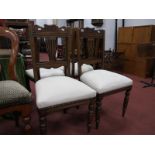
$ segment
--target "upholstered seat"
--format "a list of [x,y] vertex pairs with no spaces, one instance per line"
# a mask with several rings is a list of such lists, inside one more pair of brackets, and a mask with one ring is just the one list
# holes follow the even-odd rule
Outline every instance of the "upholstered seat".
[[31,103],[31,93],[20,84],[18,82],[10,80],[5,80],[7,81],[0,81],[0,106],[6,106],[12,104],[10,105],[18,104],[22,104]]
[[67,103],[75,101],[78,101],[86,99],[94,98],[96,95],[96,91],[92,89],[86,85],[79,81],[69,77],[65,76],[54,76],[52,77],[51,77],[37,81],[35,86],[36,92],[36,103],[38,108],[44,108],[49,107],[56,106],[60,104]]
[[81,75],[80,80],[92,88],[97,91],[98,94],[106,93],[112,91],[125,87],[132,86],[133,81],[129,78],[125,76],[121,75],[117,73],[112,72],[105,70],[94,70],[85,73]]
[[[62,76],[66,75],[64,73],[64,66],[62,66],[58,68],[49,68],[51,69],[44,68],[40,68],[40,73],[41,79],[44,78],[54,76]],[[87,64],[83,64],[82,67],[82,73],[86,73],[85,72],[93,70],[93,67],[92,66]],[[33,69],[28,69],[24,72],[26,72],[26,75],[32,79],[34,79],[34,76]],[[78,76],[78,63],[75,63],[74,66],[74,75],[77,76]],[[72,74],[72,64],[70,64],[70,74]]]
[[[49,68],[51,69],[44,68],[40,68],[40,74],[41,78],[44,78],[52,76],[64,76],[65,75],[64,72],[64,67],[62,66],[63,67],[55,68]],[[32,79],[34,79],[34,76],[33,69],[29,69],[25,71],[27,76],[31,78]]]

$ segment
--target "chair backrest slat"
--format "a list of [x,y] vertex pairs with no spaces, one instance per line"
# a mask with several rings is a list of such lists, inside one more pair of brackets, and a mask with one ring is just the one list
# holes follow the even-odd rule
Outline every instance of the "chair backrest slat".
[[92,28],[82,28],[80,29],[76,29],[76,37],[77,55],[77,61],[79,62],[79,66],[80,70],[79,71],[79,75],[81,75],[81,65],[85,63],[86,64],[90,64],[96,67],[98,66],[102,66],[103,65],[103,61],[104,47],[105,34],[104,30],[96,30]]
[[[37,26],[33,26],[30,22],[29,28],[30,32],[30,36],[32,53],[32,57],[34,73],[35,81],[39,80],[40,79],[39,68],[42,67],[49,68],[53,67],[57,67],[64,66],[65,70],[65,74],[68,75],[69,73],[68,68],[70,60],[69,53],[71,53],[71,47],[72,33],[71,29],[67,28],[60,28],[54,25],[50,26],[45,25],[44,28]],[[49,61],[40,61],[39,58],[39,51],[41,40],[43,40],[45,44],[47,55],[48,53]],[[61,57],[61,60],[58,56],[58,46],[60,43],[63,48],[63,57]]]

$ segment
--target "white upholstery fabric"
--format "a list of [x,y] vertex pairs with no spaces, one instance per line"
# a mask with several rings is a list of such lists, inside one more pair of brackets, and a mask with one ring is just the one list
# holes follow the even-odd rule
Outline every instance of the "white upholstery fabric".
[[36,92],[36,99],[37,107],[39,108],[43,108],[57,105],[70,102],[75,101],[92,98],[96,96],[96,91],[92,89],[83,83],[79,81],[69,77],[65,76],[52,76],[54,77],[45,78],[38,81],[37,81],[35,86]]
[[[87,71],[92,71],[93,69],[94,68],[90,65],[88,64],[84,64],[80,67],[82,67],[82,73],[89,72]],[[78,74],[78,63],[75,63],[74,66],[75,76],[79,75]],[[72,64],[70,64],[70,74],[72,74]]]
[[[44,68],[40,68],[40,77],[43,78],[49,77],[52,76],[64,76],[64,67],[62,66],[63,67],[56,68],[52,68],[48,69]],[[26,70],[27,77],[28,76],[33,79],[34,79],[34,76],[33,69],[30,69]]]
[[133,81],[129,78],[119,74],[112,72],[104,70],[92,70],[94,71],[87,72],[82,75],[81,74],[80,80],[95,90],[100,94],[112,91],[113,90],[114,90],[128,86],[131,86],[133,83]]

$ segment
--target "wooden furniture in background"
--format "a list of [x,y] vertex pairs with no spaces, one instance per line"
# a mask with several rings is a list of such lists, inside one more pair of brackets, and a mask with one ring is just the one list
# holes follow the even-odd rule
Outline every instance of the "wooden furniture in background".
[[126,27],[120,28],[119,29],[118,37],[117,52],[124,52],[124,58],[123,62],[124,70],[125,73],[128,73],[143,77],[150,77],[152,73],[151,73],[153,65],[153,60],[155,56],[155,49],[154,45],[155,39],[155,25],[149,25],[147,26]]
[[21,47],[20,48],[21,53],[23,48],[25,48],[22,46],[26,46],[26,42],[28,45],[29,41],[28,30],[28,26],[29,20],[25,19],[5,19],[2,24],[3,27],[8,27],[8,28],[13,30],[16,31],[17,34],[19,38],[19,43]]
[[152,73],[151,82],[141,81],[140,82],[144,84],[143,88],[151,87],[155,87],[155,82],[154,84],[155,76],[155,57],[153,63]]
[[8,66],[8,75],[9,73],[10,80],[0,81],[0,115],[3,115],[7,113],[12,113],[12,111],[15,115],[16,121],[16,125],[18,125],[18,117],[17,112],[21,113],[23,119],[24,125],[24,130],[26,133],[30,133],[31,129],[30,122],[31,104],[31,94],[21,85],[15,80],[17,80],[15,68],[18,51],[19,42],[17,34],[13,31],[8,29],[9,28],[0,27],[0,36],[3,37],[8,38],[11,42],[11,49],[10,58]]
[[[6,19],[2,21],[1,24],[3,27],[7,27],[12,30],[16,31],[17,34],[19,38],[19,52],[23,54],[24,55],[24,59],[26,67],[27,68],[28,68],[32,67],[31,60],[32,60],[31,57],[31,52],[29,38],[28,23],[31,22],[33,23],[34,22],[27,19]],[[2,42],[2,47],[0,44],[0,47],[5,48],[10,47],[10,42],[6,39],[5,38]]]
[[103,19],[92,19],[91,22],[91,24],[97,27],[101,27],[103,24]]
[[74,28],[83,28],[84,26],[84,19],[68,19],[67,22],[67,26]]

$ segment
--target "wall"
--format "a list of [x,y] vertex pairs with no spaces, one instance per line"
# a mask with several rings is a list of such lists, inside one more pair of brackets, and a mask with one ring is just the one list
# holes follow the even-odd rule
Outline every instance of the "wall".
[[147,25],[155,25],[155,19],[126,19],[125,22],[125,26],[134,26]]
[[57,24],[59,27],[66,26],[66,19],[58,19],[57,22]]
[[57,26],[57,21],[59,20],[56,19],[37,19],[35,20],[35,24],[36,24],[43,27],[44,25],[45,24],[49,25],[56,24]]
[[36,24],[43,27],[45,23],[46,24],[53,24],[53,20],[51,19],[36,19],[35,21],[35,25]]
[[[104,29],[105,31],[105,50],[114,49],[114,42],[115,38],[114,40],[115,35],[114,37],[115,33],[115,20],[113,19],[104,19],[103,24],[103,26],[98,28],[96,26],[95,29]],[[91,19],[84,19],[84,27],[94,27],[91,23]]]
[[[104,23],[102,27],[100,28],[105,30],[105,50],[112,49],[112,50],[114,49],[115,39],[115,19],[104,19]],[[155,25],[155,19],[125,19],[125,26],[134,26],[149,25]],[[85,19],[84,22],[85,22],[84,25],[86,27],[93,27],[93,25],[91,25],[91,19]],[[122,19],[118,19],[118,28],[121,27],[122,27]]]

